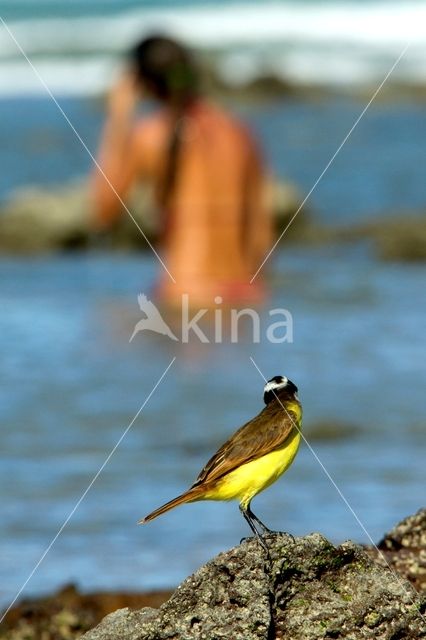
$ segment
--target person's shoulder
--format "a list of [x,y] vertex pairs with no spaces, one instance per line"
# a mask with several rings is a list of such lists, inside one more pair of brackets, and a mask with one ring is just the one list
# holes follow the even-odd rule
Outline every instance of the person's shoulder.
[[203,100],[198,107],[203,115],[212,122],[216,123],[220,127],[224,127],[228,131],[247,143],[252,144],[254,139],[249,127],[242,119],[231,110],[221,105],[209,100]]
[[137,146],[157,146],[162,144],[167,139],[169,127],[168,114],[163,110],[158,110],[138,119],[134,126],[133,135],[134,141]]

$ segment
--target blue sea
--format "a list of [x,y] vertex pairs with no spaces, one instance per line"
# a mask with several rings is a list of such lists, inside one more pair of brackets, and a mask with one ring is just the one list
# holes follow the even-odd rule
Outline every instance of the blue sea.
[[[1,504],[0,605],[7,606],[19,591],[70,514],[78,506],[20,596],[43,594],[73,580],[84,590],[171,588],[215,554],[237,543],[248,532],[235,504],[201,503],[184,506],[142,528],[135,521],[191,484],[208,458],[231,433],[261,409],[263,381],[251,358],[267,377],[284,373],[298,385],[305,413],[304,433],[316,456],[305,443],[287,475],[253,502],[253,510],[271,527],[300,535],[319,530],[336,543],[349,538],[365,543],[379,540],[386,530],[425,503],[426,264],[380,262],[369,242],[330,247],[292,246],[284,237],[270,263],[271,296],[261,312],[261,340],[254,342],[249,331],[237,342],[183,344],[145,331],[128,343],[139,316],[137,293],[148,293],[160,267],[152,254],[97,254],[35,257],[4,256],[0,257],[0,393],[1,401],[0,500]],[[238,83],[261,71],[273,71],[302,84],[316,82],[331,89],[327,100],[283,99],[227,105],[255,130],[273,173],[294,181],[302,194],[307,194],[364,108],[367,99],[336,96],[334,88],[379,83],[411,37],[412,45],[395,73],[398,82],[421,83],[426,70],[425,3],[412,1],[221,3],[105,1],[0,1],[0,14],[43,77],[89,148],[95,153],[105,108],[98,96],[109,85],[128,42],[157,25],[177,33],[219,61],[223,74]],[[406,97],[374,101],[300,213],[324,225],[350,225],[382,216],[385,230],[388,217],[413,211],[423,214],[426,207],[426,108]],[[0,29],[0,200],[4,202],[25,185],[53,187],[84,178],[91,169],[90,160],[4,27]],[[293,318],[293,341],[272,345],[265,332],[273,308],[286,308]],[[79,500],[127,428],[127,433],[80,504]],[[132,421],[173,359],[173,364],[130,428]]]

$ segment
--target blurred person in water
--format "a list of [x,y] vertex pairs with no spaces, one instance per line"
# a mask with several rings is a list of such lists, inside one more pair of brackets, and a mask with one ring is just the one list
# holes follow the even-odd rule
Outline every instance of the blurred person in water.
[[[213,305],[215,296],[221,296],[224,303],[244,303],[262,301],[263,287],[261,276],[250,286],[250,280],[271,246],[271,218],[267,202],[265,174],[255,142],[243,124],[200,94],[196,67],[189,51],[176,41],[160,35],[142,40],[131,52],[129,67],[112,89],[98,159],[100,166],[120,197],[124,199],[137,181],[144,181],[152,184],[159,211],[161,226],[160,254],[176,284],[163,269],[156,290],[156,298],[174,304],[180,303],[182,293],[188,294],[191,305]],[[124,213],[120,201],[101,172],[96,171],[93,182],[95,225],[100,231],[113,224]],[[136,116],[138,99],[156,100],[157,107],[150,115]]]

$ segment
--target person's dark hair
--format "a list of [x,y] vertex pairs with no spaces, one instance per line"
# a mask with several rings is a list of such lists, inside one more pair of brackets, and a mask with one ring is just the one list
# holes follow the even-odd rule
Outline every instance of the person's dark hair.
[[162,205],[166,205],[175,184],[177,175],[179,151],[184,112],[198,94],[198,75],[195,63],[189,50],[173,39],[162,35],[155,35],[144,39],[134,46],[130,53],[130,60],[139,81],[154,97],[172,107],[174,111],[174,119],[169,144],[169,157],[160,194]]
[[144,39],[134,46],[131,52],[131,61],[140,82],[159,100],[179,105],[187,102],[196,96],[198,88],[197,70],[191,54],[183,45],[168,37],[159,35],[155,35]]

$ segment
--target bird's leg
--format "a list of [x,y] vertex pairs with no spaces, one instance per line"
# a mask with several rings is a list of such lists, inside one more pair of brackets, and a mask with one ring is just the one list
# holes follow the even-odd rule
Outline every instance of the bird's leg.
[[[278,533],[270,529],[252,512],[250,508],[250,503],[247,508],[248,516],[249,514],[250,519],[258,524],[262,530],[263,534],[269,534]],[[287,532],[284,534],[291,538],[294,543],[295,539],[293,535]]]
[[252,531],[256,537],[259,537],[259,533],[250,517],[248,509],[244,509],[240,504],[240,511],[245,519],[249,525]]
[[[251,516],[253,515],[250,510],[249,506],[245,508],[241,505],[239,507],[242,514],[249,525],[252,531],[267,554],[269,554],[269,550],[262,536],[256,528],[256,527]],[[258,520],[255,517],[254,521]]]
[[250,502],[247,508],[247,513],[250,519],[258,524],[264,533],[266,534],[270,533],[274,533],[274,532],[264,525],[264,524],[252,511],[250,507]]

